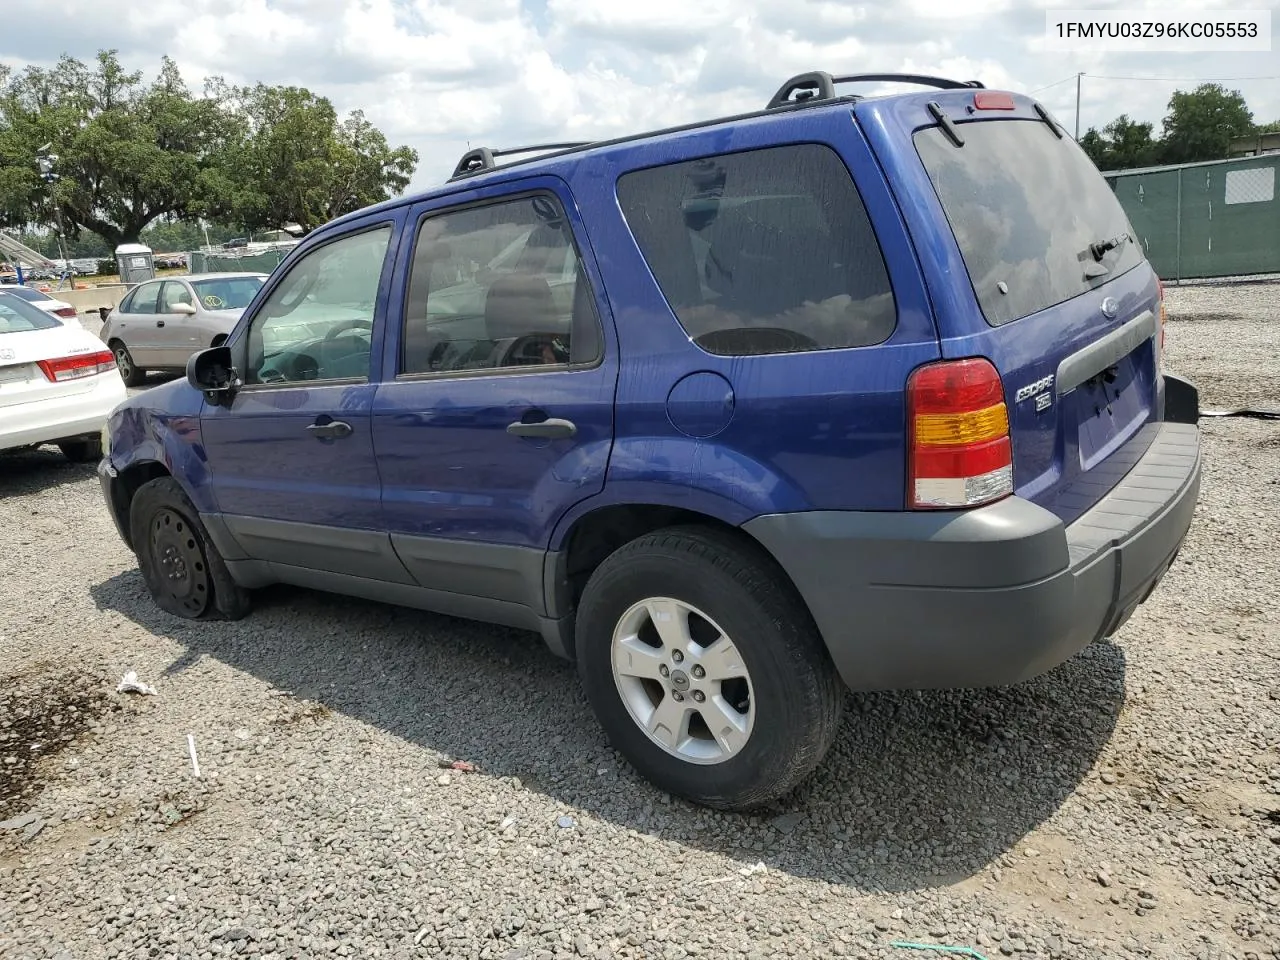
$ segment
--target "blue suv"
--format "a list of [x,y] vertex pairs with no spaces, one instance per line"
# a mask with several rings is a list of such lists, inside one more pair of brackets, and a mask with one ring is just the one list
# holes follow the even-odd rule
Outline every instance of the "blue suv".
[[[714,807],[746,809],[784,795],[818,765],[837,733],[845,691],[1006,685],[1037,676],[1118,628],[1172,565],[1191,520],[1201,477],[1195,386],[1162,372],[1162,288],[1111,189],[1069,135],[1033,98],[927,76],[810,74],[791,78],[760,112],[606,142],[467,152],[445,186],[347,215],[310,234],[269,279],[225,344],[192,356],[185,378],[132,397],[111,415],[100,473],[108,505],[159,607],[182,618],[243,617],[253,589],[283,582],[537,631],[555,653],[576,660],[589,701],[615,747],[662,789]],[[867,98],[837,93],[837,84],[909,80],[927,92]]]

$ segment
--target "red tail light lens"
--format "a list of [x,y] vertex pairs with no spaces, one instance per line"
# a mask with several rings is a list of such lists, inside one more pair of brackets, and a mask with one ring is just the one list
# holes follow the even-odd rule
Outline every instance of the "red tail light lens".
[[57,315],[64,318],[75,318],[77,315],[74,307],[62,307],[54,310],[53,312]]
[[96,375],[112,371],[116,368],[115,358],[109,350],[54,359],[38,361],[38,366],[50,382],[62,382]]
[[995,367],[982,357],[935,363],[918,368],[909,379],[907,392],[909,425],[909,505],[914,509],[947,509],[971,507],[1001,499],[1013,492],[1011,439],[1002,383]]

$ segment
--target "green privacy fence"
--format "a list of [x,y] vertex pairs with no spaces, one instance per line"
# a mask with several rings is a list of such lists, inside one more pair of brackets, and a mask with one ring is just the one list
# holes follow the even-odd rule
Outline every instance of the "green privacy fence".
[[1280,153],[1222,161],[1111,172],[1104,174],[1123,206],[1148,257],[1162,279],[1175,280],[1280,273],[1280,171]]
[[290,250],[280,249],[239,256],[232,254],[214,254],[201,251],[194,251],[189,254],[189,269],[192,274],[224,272],[244,272],[271,273],[285,257]]

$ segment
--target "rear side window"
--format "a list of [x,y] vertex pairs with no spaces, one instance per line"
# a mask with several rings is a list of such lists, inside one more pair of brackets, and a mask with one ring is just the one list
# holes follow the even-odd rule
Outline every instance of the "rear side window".
[[618,180],[618,196],[625,218],[660,288],[686,333],[703,349],[717,355],[754,355],[857,347],[884,342],[896,327],[896,309],[884,259],[865,209],[846,167],[834,150],[814,143],[722,155],[628,173]]
[[162,282],[153,282],[141,286],[132,293],[122,308],[122,312],[137,314],[155,314],[157,310],[158,295],[162,286]]
[[1069,137],[1057,138],[1044,122],[1024,120],[990,120],[959,125],[965,145],[956,148],[936,126],[915,133],[915,145],[952,228],[979,303],[989,324],[1001,325],[1071,299],[1138,265],[1146,258],[1136,241],[1123,241],[1096,260],[1089,247],[1134,233],[1112,190],[1083,151]]

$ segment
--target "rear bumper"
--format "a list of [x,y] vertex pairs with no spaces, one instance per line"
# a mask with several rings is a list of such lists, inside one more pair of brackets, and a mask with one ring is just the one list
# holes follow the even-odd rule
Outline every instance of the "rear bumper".
[[0,415],[0,450],[47,443],[86,436],[98,436],[111,411],[128,396],[122,380],[113,370],[99,375],[92,389],[80,393],[7,406]]
[[743,526],[781,563],[807,603],[841,677],[852,690],[870,690],[1000,686],[1030,679],[1055,667],[1092,642],[1113,633],[1149,595],[1174,560],[1189,527],[1200,487],[1200,438],[1194,424],[1164,422],[1147,426],[1155,435],[1146,453],[1109,494],[1070,525],[1034,503],[1015,497],[972,511],[936,513],[809,512],[758,517]]

